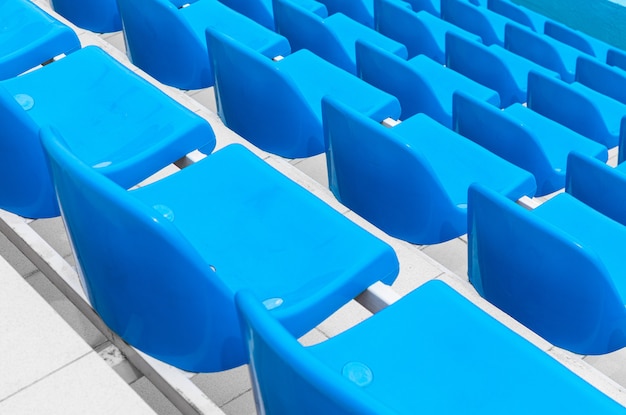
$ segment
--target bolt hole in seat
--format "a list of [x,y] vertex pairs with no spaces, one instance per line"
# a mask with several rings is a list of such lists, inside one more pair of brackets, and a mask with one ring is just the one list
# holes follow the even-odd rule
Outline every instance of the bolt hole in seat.
[[266,310],[256,296],[248,291],[237,293],[236,301],[243,325],[251,363],[250,370],[258,413],[277,414],[450,414],[548,414],[553,413],[586,414],[596,413],[609,414],[625,413],[626,409],[575,375],[551,357],[495,320],[441,281],[430,281],[368,319],[340,334],[314,346],[304,347],[282,326],[272,311]]
[[0,81],[0,207],[25,217],[37,218],[58,216],[59,210],[49,173],[38,138],[42,126],[52,126],[64,135],[67,145],[86,163],[125,187],[133,186],[169,164],[197,149],[210,153],[215,145],[215,136],[208,123],[129,70],[97,46],[89,46],[73,53],[62,59],[18,77]]
[[392,283],[398,272],[398,261],[392,248],[367,232],[278,172],[240,145],[231,145],[182,170],[146,186],[127,191],[79,160],[52,129],[42,132],[43,146],[48,156],[63,216],[76,256],[83,282],[92,305],[109,327],[132,345],[150,355],[180,368],[195,372],[221,371],[246,363],[247,359],[234,304],[234,294],[244,287],[275,306],[275,314],[297,337],[307,332],[344,304],[376,282]]
[[81,48],[80,42],[73,30],[48,14],[30,1],[24,0],[4,0],[0,4],[0,80],[11,78],[39,65],[50,61],[58,55],[70,53]]

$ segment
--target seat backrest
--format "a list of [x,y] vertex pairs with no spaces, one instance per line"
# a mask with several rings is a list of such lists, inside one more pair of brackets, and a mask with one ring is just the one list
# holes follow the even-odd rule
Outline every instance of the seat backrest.
[[623,103],[626,104],[626,72],[614,67],[609,66],[604,64],[600,61],[591,57],[582,56],[577,59],[576,74],[576,81],[594,90]]
[[565,190],[579,200],[612,219],[626,226],[626,191],[626,174],[596,159],[576,153],[569,153]]
[[614,66],[626,71],[626,52],[620,50],[614,49],[609,49],[607,52],[607,57],[606,61],[608,65]]
[[573,88],[568,84],[560,80],[548,77],[535,72],[530,72],[528,79],[528,94],[527,107],[583,135],[611,148],[617,144],[606,126],[600,110],[589,97]]
[[44,156],[39,143],[39,127],[27,113],[29,106],[34,104],[29,96],[25,95],[12,96],[0,83],[0,124],[2,128],[0,132],[0,194],[0,208],[4,209],[25,217],[31,218],[54,217],[60,215]]
[[0,79],[7,79],[18,75],[25,71],[52,59],[58,55],[75,51],[81,48],[79,39],[72,29],[54,18],[30,1],[20,0],[16,1],[4,1],[0,3],[0,54]]
[[[222,324],[232,324],[237,331],[236,312],[226,299],[227,291],[218,276],[174,226],[161,206],[148,206],[133,197],[132,193],[118,186],[82,162],[66,148],[62,138],[46,127],[41,134],[42,144],[48,160],[62,213],[75,254],[83,284],[92,305],[108,326],[130,344],[159,359],[183,369],[199,371],[221,370],[223,362],[228,361],[231,350],[241,354],[243,345],[231,344],[224,351],[223,345],[228,343],[229,333],[219,333]],[[231,362],[234,366],[246,362]]]
[[547,36],[536,33],[526,28],[517,25],[507,24],[505,28],[505,40],[504,47],[512,52],[528,59],[546,68],[557,72],[565,82],[572,82],[574,79],[574,66],[575,56],[582,53],[573,48]]
[[258,413],[299,413],[345,415],[353,414],[378,415],[395,413],[389,408],[366,393],[358,386],[327,367],[308,351],[281,325],[250,291],[239,291],[236,296],[236,303],[244,331],[244,338],[251,356],[251,373]]
[[[334,35],[323,21],[328,15],[324,5],[314,0],[273,0],[274,18],[276,28],[276,32],[287,38],[293,51],[303,49],[307,49],[322,57],[331,53],[331,60],[340,58],[337,54],[332,52],[337,42]],[[316,12],[316,4],[324,7],[322,12]]]
[[[211,28],[207,30],[207,41],[215,73],[215,90],[218,114],[227,126],[256,145],[271,152],[284,152],[303,144],[296,140],[277,133],[273,123],[263,122],[267,118],[273,119],[280,117],[286,131],[321,131],[321,124],[313,124],[317,117],[306,101],[302,93],[288,74],[280,70],[281,62],[274,62],[269,58],[217,30]],[[264,100],[262,110],[259,106],[258,97],[270,98]],[[278,34],[273,34],[278,37],[283,37]]]
[[502,107],[506,107],[515,102],[526,102],[526,91],[519,88],[508,67],[500,56],[496,52],[498,47],[505,53],[507,51],[495,45],[488,47],[483,44],[458,35],[450,31],[446,35],[446,66],[496,91],[500,96]]
[[465,0],[441,0],[441,18],[481,37],[482,41],[487,45],[496,44],[503,45],[504,41],[504,26],[507,24],[515,24],[513,21],[486,8],[474,5]]
[[341,202],[391,235],[406,240],[432,240],[449,230],[437,220],[432,220],[433,216],[449,218],[451,229],[458,225],[452,220],[460,214],[452,210],[453,205],[428,161],[421,154],[419,148],[406,143],[405,139],[377,122],[355,111],[333,98],[327,96],[322,103],[322,107],[329,186],[331,190]]
[[374,28],[374,0],[354,0],[350,1],[338,0],[318,0],[325,5],[330,14],[341,13],[349,17],[358,22],[371,28]]
[[[186,20],[182,18],[179,8],[173,3],[168,0],[119,0],[118,5],[123,24],[127,53],[132,62],[163,83],[183,89],[195,89],[211,86],[213,82],[213,76],[206,55],[207,48],[203,38],[197,35]],[[216,0],[197,0],[201,1],[218,1]]]
[[218,0],[221,2],[236,11],[246,16],[267,28],[271,30],[275,29],[272,5],[272,0]]
[[400,118],[405,119],[417,113],[425,113],[434,118],[442,112],[441,107],[435,95],[430,91],[432,87],[430,80],[418,72],[405,60],[376,46],[357,41],[356,46],[357,72],[359,77],[368,83],[398,98],[402,111]]
[[490,151],[533,174],[537,183],[538,193],[543,194],[543,186],[546,181],[550,181],[554,173],[544,153],[540,148],[534,133],[523,123],[498,108],[463,94],[455,93],[453,103],[453,127],[454,131],[470,139]]
[[488,0],[487,5],[489,9],[522,25],[530,28],[534,31],[540,33],[542,32],[546,19],[543,15],[532,11],[524,7],[507,0]]
[[607,342],[612,333],[599,333],[597,322],[618,322],[623,314],[623,305],[605,267],[594,252],[589,250],[582,241],[576,240],[558,228],[492,191],[474,184],[469,190],[468,217],[468,272],[471,283],[483,297],[552,343],[576,352],[597,346],[590,337],[602,339],[598,343]]
[[600,60],[605,61],[607,56],[607,52],[611,46],[580,31],[576,30],[564,25],[548,19],[545,23],[544,32],[546,35],[577,49],[584,53],[595,57]]
[[116,0],[85,0],[78,2],[71,0],[49,0],[54,10],[78,26],[91,31],[101,33],[105,33],[118,31],[122,29],[122,25]]
[[480,37],[470,33],[432,14],[425,10],[417,11],[412,10],[409,4],[401,0],[375,0],[375,14],[377,30],[388,37],[406,45],[409,58],[423,54],[440,63],[445,64],[445,33],[454,32],[460,36],[464,36],[480,42]]

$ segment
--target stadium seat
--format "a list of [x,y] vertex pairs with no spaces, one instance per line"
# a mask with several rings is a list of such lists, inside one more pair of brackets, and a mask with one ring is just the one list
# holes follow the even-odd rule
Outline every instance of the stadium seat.
[[581,56],[577,61],[576,72],[576,82],[581,84],[598,92],[622,103],[626,104],[626,72],[619,69],[605,64],[598,60],[591,57],[585,57]]
[[355,0],[351,1],[339,0],[317,0],[325,5],[330,14],[341,13],[362,24],[371,28],[374,28],[374,0]]
[[577,49],[545,35],[538,34],[524,27],[515,25],[506,25],[505,32],[505,40],[504,47],[508,50],[553,71],[557,72],[564,81],[569,82],[573,82],[575,77],[575,68],[577,58],[585,53]]
[[564,25],[548,19],[545,23],[544,33],[549,36],[561,42],[577,49],[604,62],[607,57],[607,53],[611,46],[595,38],[577,30],[572,29]]
[[467,189],[471,183],[480,182],[515,201],[523,196],[533,196],[536,186],[533,176],[447,128],[423,114],[417,114],[390,128],[362,115],[335,99],[325,98],[323,104],[324,129],[328,149],[326,153],[329,185],[336,198],[346,206],[390,235],[417,244],[432,244],[449,240],[466,233]]
[[259,148],[284,157],[293,158],[307,157],[322,153],[326,150],[323,135],[321,108],[321,98],[327,95],[334,96],[371,118],[381,121],[387,116],[398,117],[400,113],[400,105],[396,98],[372,86],[305,49],[289,54],[288,45],[285,38],[276,33],[272,35],[283,40],[287,46],[287,51],[274,60],[225,35],[217,30],[207,30],[207,39],[216,77],[215,89],[218,113],[225,125]]
[[269,42],[263,27],[249,18],[233,10],[216,0],[199,0],[188,3],[182,0],[119,0],[118,4],[123,23],[128,56],[132,62],[162,83],[182,89],[198,89],[212,86],[214,82],[213,70],[207,49],[205,31],[208,26],[215,27],[260,51],[278,55],[283,44],[276,45]]
[[419,55],[407,61],[372,45],[357,41],[357,66],[359,76],[368,83],[398,98],[402,109],[400,119],[406,119],[418,113],[423,113],[447,127],[452,128],[452,99],[454,92],[461,91],[498,107],[500,106],[500,98],[496,92],[450,69],[445,67],[424,55]]
[[447,414],[526,414],[530,413],[607,414],[625,413],[625,409],[563,366],[551,357],[488,315],[441,281],[430,281],[370,318],[338,335],[313,346],[304,347],[284,328],[253,294],[248,291],[237,293],[236,301],[244,328],[251,362],[250,371],[259,413],[332,414],[336,415]]
[[505,25],[518,25],[514,21],[487,8],[474,5],[466,0],[441,0],[441,18],[469,32],[480,36],[484,44],[489,45],[495,44],[503,46],[505,38]]
[[500,97],[500,105],[504,108],[516,103],[524,103],[527,99],[527,90],[528,74],[531,70],[551,77],[560,78],[558,74],[543,67],[531,61],[511,52],[498,45],[487,46],[449,31],[446,35],[446,66],[451,69],[497,92]]
[[401,0],[375,0],[375,18],[377,30],[386,36],[403,44],[407,47],[409,58],[423,54],[440,63],[445,65],[445,36],[447,32],[453,32],[472,40],[480,42],[480,37],[470,33],[454,25],[439,18],[425,10],[414,11],[409,4]]
[[529,108],[569,128],[610,148],[617,146],[620,132],[620,121],[626,114],[626,104],[620,102],[577,82],[569,84],[560,80],[548,77],[535,72],[530,72],[528,80],[528,97],[527,104]]
[[341,13],[329,15],[325,7],[320,11],[318,5],[322,4],[314,0],[274,0],[274,15],[277,32],[288,39],[293,51],[306,49],[335,65],[351,73],[356,75],[356,66],[355,45],[357,41],[368,42],[406,59],[408,51],[404,45],[385,36],[371,28],[355,21]]
[[58,55],[70,53],[81,48],[80,42],[73,30],[52,17],[30,1],[26,0],[13,0],[0,2],[0,56],[0,80],[13,77],[39,65],[49,62]]
[[114,32],[122,30],[122,24],[116,0],[83,0],[79,1],[71,0],[50,0],[51,5],[55,11],[79,27],[98,33],[105,33]]
[[59,212],[52,184],[39,141],[39,130],[46,125],[54,126],[63,134],[72,150],[85,162],[124,186],[130,187],[199,147],[209,154],[215,144],[215,137],[209,124],[142,79],[97,47],[89,46],[37,70],[0,82],[0,207],[25,217],[36,218],[58,216]]
[[[626,239],[626,227],[604,215],[566,192],[557,195],[530,212],[487,189],[472,185],[469,194],[468,221],[468,270],[470,281],[483,297],[556,346],[581,354],[605,354],[626,346],[626,275],[620,241]],[[576,165],[568,165],[568,176],[576,169]]]
[[158,359],[182,369],[195,372],[221,371],[247,363],[247,358],[234,303],[235,293],[244,288],[252,290],[297,337],[309,331],[337,309],[377,281],[392,283],[398,273],[398,261],[392,248],[365,231],[310,193],[275,170],[242,146],[231,145],[184,169],[146,186],[130,191],[123,189],[79,160],[63,143],[63,138],[49,128],[42,132],[42,143],[49,161],[63,216],[91,304],[108,326],[131,345]]
[[258,23],[271,30],[275,29],[272,5],[272,0],[218,0],[232,9],[248,17]]
[[516,22],[522,25],[530,28],[537,33],[543,33],[545,24],[547,18],[541,14],[533,11],[525,7],[508,0],[487,0],[487,7],[491,10]]
[[454,101],[453,121],[455,131],[514,164],[532,173],[537,183],[536,196],[542,196],[564,188],[566,174],[568,153],[575,151],[605,162],[608,158],[608,151],[606,147],[571,130],[537,113],[518,103],[501,110],[466,95],[455,94]]

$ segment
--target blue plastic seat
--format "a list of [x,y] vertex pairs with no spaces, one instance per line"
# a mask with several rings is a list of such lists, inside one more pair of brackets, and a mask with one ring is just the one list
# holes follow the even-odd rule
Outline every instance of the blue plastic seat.
[[542,196],[564,188],[568,153],[575,151],[605,161],[609,158],[607,148],[529,109],[518,103],[501,110],[465,95],[455,94],[454,101],[454,131],[470,139],[503,158],[533,174],[537,183],[537,196]]
[[272,0],[218,0],[222,3],[234,10],[248,17],[258,23],[269,29],[274,30],[275,28],[273,12]]
[[477,6],[466,0],[441,0],[441,18],[469,32],[480,36],[484,44],[489,45],[493,44],[504,45],[505,37],[505,25],[518,25],[514,21],[504,16],[490,10],[484,7]]
[[573,82],[575,77],[575,71],[576,59],[585,53],[550,37],[536,33],[524,27],[515,25],[507,25],[505,29],[505,42],[504,47],[509,50],[559,74],[564,81],[569,82]]
[[529,108],[575,131],[604,145],[608,148],[612,148],[617,145],[620,132],[620,124],[622,117],[626,116],[626,105],[577,82],[569,84],[557,79],[546,77],[538,73],[530,72],[528,82],[528,97],[527,104]]
[[55,11],[79,27],[95,32],[102,33],[114,32],[122,30],[122,24],[116,0],[83,0],[79,1],[73,0],[50,0],[51,5]]
[[541,14],[533,11],[525,7],[507,0],[487,0],[487,6],[490,10],[502,15],[522,25],[530,28],[537,33],[543,33],[545,24],[548,18]]
[[325,5],[330,14],[341,13],[362,24],[371,28],[374,28],[374,0],[354,0],[350,1],[340,0],[317,0]]
[[43,126],[52,125],[64,134],[70,148],[86,163],[126,187],[134,185],[193,150],[201,148],[209,154],[216,142],[213,131],[207,122],[180,105],[95,46],[89,46],[51,64],[18,77],[0,82],[0,207],[26,217],[36,218],[57,216],[59,212],[52,184],[39,142],[39,131]]
[[288,44],[284,37],[274,33],[275,36],[283,40],[287,46],[283,59],[273,60],[218,31],[207,30],[207,39],[216,75],[215,89],[218,113],[225,125],[259,148],[269,152],[290,158],[306,157],[322,153],[326,150],[323,137],[321,101],[324,96],[329,95],[336,97],[365,115],[379,121],[387,117],[399,117],[400,105],[396,98],[372,86],[305,49],[289,54]]
[[[470,281],[482,296],[555,345],[579,354],[604,354],[626,346],[626,268],[624,267],[622,242],[626,236],[626,227],[582,202],[570,194],[577,185],[570,183],[570,175],[587,176],[588,185],[602,187],[603,180],[586,170],[581,174],[574,173],[580,166],[571,162],[576,156],[572,152],[568,166],[567,193],[559,194],[530,212],[487,189],[470,188],[468,214],[469,220],[468,243],[469,273]],[[623,192],[623,188],[611,188],[605,197],[612,197],[614,193]],[[601,165],[600,161],[588,160]]]
[[536,187],[533,176],[447,128],[423,114],[417,114],[390,129],[362,115],[333,99],[325,98],[323,105],[325,136],[327,143],[327,168],[330,188],[339,201],[390,235],[417,244],[431,244],[449,240],[466,233],[467,224],[466,211],[468,186],[478,181],[514,200],[534,194]]
[[371,43],[405,59],[407,55],[407,50],[405,46],[360,23],[341,13],[336,13],[329,16],[325,7],[323,11],[316,13],[308,8],[314,8],[321,3],[314,0],[274,0],[274,15],[276,27],[276,31],[288,39],[293,51],[307,49],[339,67],[351,73],[356,75],[355,41],[361,41]]
[[427,56],[441,64],[445,64],[445,35],[449,32],[453,32],[459,35],[480,42],[480,37],[470,33],[454,25],[439,18],[425,10],[415,12],[409,4],[401,0],[376,0],[375,17],[377,30],[386,36],[403,44],[407,47],[409,58],[422,54]]
[[49,61],[58,55],[70,53],[81,48],[80,42],[73,30],[52,17],[34,4],[27,0],[0,1],[0,55],[0,80],[16,76],[32,68]]
[[500,98],[496,92],[446,67],[423,55],[419,55],[407,61],[374,46],[359,42],[357,44],[357,64],[359,76],[368,83],[398,98],[402,109],[400,119],[406,119],[418,113],[423,113],[449,128],[452,128],[452,96],[457,91],[461,91],[498,107],[500,103]]
[[118,4],[123,23],[128,56],[133,63],[161,82],[182,89],[196,89],[212,86],[214,82],[214,76],[205,38],[205,31],[208,26],[214,27],[262,52],[266,52],[272,56],[280,53],[284,45],[270,43],[274,38],[267,35],[268,30],[251,19],[233,10],[216,0],[197,0],[184,7],[185,1],[181,0],[119,0]]
[[528,74],[531,70],[549,76],[559,78],[558,74],[543,67],[531,61],[511,52],[498,45],[484,45],[451,32],[446,35],[446,66],[451,69],[495,91],[499,94],[502,107],[507,107],[513,104],[527,102],[527,88]]
[[570,168],[567,179],[567,190],[572,196],[606,216],[626,226],[626,192],[626,164],[620,163],[614,168],[591,158],[578,154],[571,154],[569,162]]
[[495,320],[441,281],[430,281],[390,306],[345,332],[314,346],[303,347],[250,292],[237,293],[236,301],[245,329],[251,364],[251,377],[260,414],[358,414],[362,415],[405,414],[527,414],[531,413],[604,414],[625,413],[624,408],[574,374],[551,357]]
[[301,336],[377,280],[392,283],[398,271],[398,261],[392,248],[362,229],[307,191],[278,172],[240,145],[228,146],[203,160],[149,185],[130,191],[124,190],[77,159],[54,132],[45,130],[41,137],[50,164],[63,215],[91,304],[111,329],[132,345],[156,358],[180,368],[196,372],[218,371],[238,366],[248,362],[234,303],[234,293],[245,288],[251,290],[269,306],[294,335]]
[[620,50],[614,49],[609,49],[607,52],[607,59],[606,61],[608,65],[614,66],[626,71],[626,52]]
[[611,46],[597,39],[582,32],[548,19],[545,23],[544,33],[549,36],[563,43],[571,46],[602,61],[606,61],[607,53]]
[[616,100],[622,103],[626,104],[626,72],[614,67],[605,64],[598,60],[591,57],[585,57],[581,56],[577,61],[576,72],[576,82],[586,86],[600,93]]

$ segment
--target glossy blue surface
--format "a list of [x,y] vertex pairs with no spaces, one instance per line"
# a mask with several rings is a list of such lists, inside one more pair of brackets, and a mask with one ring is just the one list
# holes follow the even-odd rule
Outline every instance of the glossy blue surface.
[[607,55],[607,53],[611,46],[583,33],[551,20],[547,20],[545,23],[544,33],[549,36],[575,48],[600,60],[605,62]]
[[537,195],[542,196],[564,188],[568,153],[575,151],[606,161],[608,157],[608,152],[606,147],[576,133],[520,104],[515,104],[503,111],[465,95],[455,95],[454,106],[454,130],[514,164],[532,173],[537,183]]
[[341,0],[317,0],[325,5],[329,13],[333,14],[336,13],[341,13],[360,23],[374,29],[374,0],[353,0],[349,1]]
[[96,46],[89,46],[51,64],[30,73],[0,82],[0,148],[0,207],[20,215],[34,218],[55,216],[59,213],[48,171],[39,142],[39,130],[45,126],[53,126],[62,133],[71,149],[87,164],[98,167],[99,171],[126,187],[132,186],[193,150],[200,148],[209,154],[215,144],[215,137],[209,124],[133,73]]
[[615,147],[618,143],[621,119],[626,115],[626,104],[618,101],[596,91],[578,82],[574,82],[570,84],[557,79],[547,77],[535,72],[530,72],[528,80],[528,99],[527,104],[529,108],[565,126],[610,148]]
[[461,91],[497,107],[500,105],[500,98],[496,92],[462,75],[455,71],[445,67],[424,55],[419,55],[407,61],[369,44],[359,41],[357,43],[357,65],[359,76],[368,83],[398,98],[402,107],[401,119],[406,119],[418,113],[423,113],[449,128],[452,128],[452,98],[454,92]]
[[445,64],[445,37],[447,32],[452,32],[480,42],[480,37],[470,33],[454,25],[439,18],[425,10],[413,10],[409,4],[401,0],[375,0],[376,4],[375,10],[376,28],[383,34],[388,37],[404,44],[407,48],[409,58],[422,54],[427,56],[442,64]]
[[307,49],[331,63],[351,73],[356,75],[356,66],[355,45],[357,41],[369,43],[406,59],[408,51],[404,45],[385,36],[371,28],[355,21],[340,12],[328,16],[325,6],[321,14],[315,4],[321,4],[315,1],[274,0],[274,15],[276,27],[276,31],[288,39],[293,51]]
[[[215,30],[208,30],[207,37],[216,76],[215,92],[219,115],[227,126],[258,147],[269,152],[290,158],[307,157],[326,151],[323,137],[321,101],[325,95],[333,96],[367,116],[380,121],[387,117],[399,117],[400,106],[396,98],[381,91],[307,50],[301,50],[289,55],[288,49],[283,53],[284,59],[276,61]],[[284,37],[274,33],[279,38],[289,47]]]
[[528,74],[531,70],[552,77],[559,78],[558,74],[543,67],[531,61],[511,52],[498,45],[485,45],[451,32],[446,35],[446,66],[451,69],[464,75],[471,79],[496,91],[500,97],[502,107],[507,107],[515,103],[524,103],[527,99],[527,90]]
[[251,373],[259,413],[272,414],[488,414],[527,414],[531,413],[604,414],[625,413],[625,409],[575,375],[548,355],[499,323],[442,282],[430,281],[397,302],[356,326],[315,346],[304,347],[285,330],[250,292],[237,293],[236,301],[245,329],[251,364]]
[[376,281],[393,282],[398,271],[398,260],[391,248],[279,173],[241,146],[228,146],[198,163],[138,190],[126,191],[78,160],[53,133],[46,129],[42,138],[50,163],[65,222],[74,248],[86,289],[93,306],[110,328],[132,345],[161,360],[187,370],[204,372],[224,370],[246,363],[247,359],[234,304],[234,294],[241,289],[250,289],[260,298],[274,302],[276,316],[296,336],[302,335]]
[[163,83],[183,89],[196,89],[212,86],[214,82],[213,70],[207,48],[205,37],[206,28],[211,26],[257,49],[271,50],[279,46],[267,43],[268,37],[265,33],[267,29],[245,16],[233,10],[216,0],[197,0],[185,7],[180,7],[185,3],[166,0],[121,0],[118,2],[123,24],[128,56],[133,63]]
[[546,17],[522,6],[516,4],[508,0],[488,0],[487,5],[489,9],[533,30],[538,33],[543,33],[545,23],[547,19]]
[[579,200],[606,216],[626,226],[626,192],[626,164],[621,164],[613,168],[601,162],[577,153],[572,153],[569,158],[566,191]]
[[248,17],[267,28],[273,30],[275,29],[272,5],[272,0],[218,0],[221,2],[236,11]]
[[538,34],[529,29],[516,25],[506,25],[505,32],[505,40],[504,47],[514,53],[533,61],[542,66],[558,73],[563,80],[567,82],[573,82],[575,75],[575,68],[577,58],[585,53],[548,36]]
[[474,182],[482,183],[514,200],[524,195],[533,196],[536,186],[533,176],[445,127],[423,114],[418,114],[389,129],[332,99],[325,99],[323,106],[325,137],[328,145],[327,162],[330,189],[342,203],[390,235],[416,244],[429,244],[443,242],[464,234],[466,230],[467,188]]
[[122,24],[116,0],[50,0],[51,5],[55,11],[76,25],[80,27],[94,32],[103,33],[113,32],[122,30]]
[[623,103],[626,104],[626,72],[618,68],[603,64],[602,62],[590,57],[581,57],[577,60],[576,73],[576,81],[598,92]]
[[490,10],[484,7],[477,6],[466,0],[441,0],[441,18],[471,33],[473,33],[481,37],[483,43],[487,45],[497,44],[502,46],[504,43],[506,25],[514,25],[518,24],[506,17]]
[[68,54],[80,48],[80,42],[73,30],[52,17],[34,4],[27,0],[5,0],[0,2],[0,80],[16,76],[27,70],[37,66],[63,53]]
[[485,188],[471,187],[469,192],[468,235],[469,277],[473,285],[482,296],[555,345],[580,354],[604,354],[626,346],[626,271],[623,266],[623,250],[620,242],[626,238],[626,228],[583,203],[567,193],[561,193],[530,212]]

